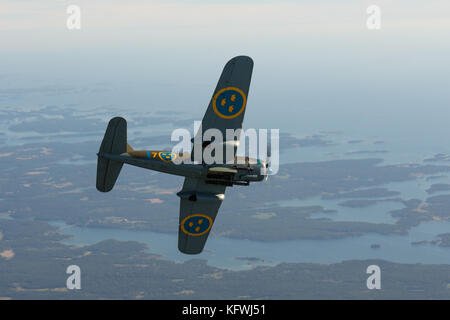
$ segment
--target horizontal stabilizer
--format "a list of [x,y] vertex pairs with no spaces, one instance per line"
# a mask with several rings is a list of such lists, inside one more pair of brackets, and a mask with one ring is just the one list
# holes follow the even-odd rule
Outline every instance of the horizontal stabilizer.
[[121,154],[127,152],[127,125],[126,120],[120,117],[117,117],[110,120],[101,145],[98,156],[97,175],[96,188],[103,193],[112,190],[123,165],[123,162],[108,159],[102,156],[105,154]]

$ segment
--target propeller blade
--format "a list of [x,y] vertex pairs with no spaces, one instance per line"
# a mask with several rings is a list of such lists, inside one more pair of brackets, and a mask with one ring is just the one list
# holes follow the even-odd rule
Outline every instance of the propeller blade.
[[267,145],[267,159],[270,159],[271,157],[271,148],[272,150],[271,146],[271,142],[268,142]]

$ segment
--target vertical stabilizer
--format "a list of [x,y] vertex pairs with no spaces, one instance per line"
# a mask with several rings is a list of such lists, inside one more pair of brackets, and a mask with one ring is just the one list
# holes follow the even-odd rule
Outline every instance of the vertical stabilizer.
[[111,160],[104,157],[105,154],[121,154],[127,152],[127,124],[125,119],[120,117],[111,118],[106,131],[98,154],[97,177],[96,186],[99,191],[106,192],[112,190],[123,165],[123,162],[115,160]]

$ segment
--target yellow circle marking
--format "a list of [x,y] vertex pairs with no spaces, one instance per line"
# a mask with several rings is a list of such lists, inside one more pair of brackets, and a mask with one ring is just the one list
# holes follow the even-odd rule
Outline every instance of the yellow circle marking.
[[[183,232],[191,236],[200,236],[205,234],[211,230],[213,223],[212,219],[208,216],[201,214],[195,214],[193,215],[187,216],[187,217],[183,219],[180,225]],[[204,231],[200,233],[193,233],[190,232],[185,229],[184,225],[188,219],[189,219],[194,217],[199,217],[207,219],[209,221],[209,225],[207,229]],[[204,222],[203,219],[199,219],[197,224],[201,224]],[[201,229],[198,225],[195,229],[196,231],[197,232]],[[193,222],[190,222],[189,225],[191,227],[193,226]]]
[[[176,159],[176,154],[174,153],[162,151],[163,152],[159,152],[158,155],[161,160],[167,162],[174,161],[172,160]],[[164,159],[161,155],[162,153],[166,153],[171,155],[172,158],[169,160]]]
[[[227,87],[220,90],[214,95],[213,100],[213,109],[216,114],[221,117],[225,119],[231,119],[236,117],[240,115],[244,110],[246,106],[246,96],[242,90],[238,88],[234,87]],[[232,90],[236,91],[241,94],[243,101],[243,103],[241,109],[235,114],[229,116],[225,115],[224,115],[218,110],[216,105],[216,101],[220,94],[228,90]]]

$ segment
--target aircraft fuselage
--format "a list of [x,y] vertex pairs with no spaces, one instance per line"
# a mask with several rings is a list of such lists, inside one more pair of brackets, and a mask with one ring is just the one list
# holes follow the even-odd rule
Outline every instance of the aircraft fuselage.
[[180,160],[190,160],[190,154],[175,154],[168,151],[142,150],[135,151],[133,150],[122,154],[102,153],[98,155],[107,159],[119,161],[131,165],[156,171],[185,177],[205,179],[206,183],[215,184],[221,184],[229,186],[236,185],[247,185],[251,182],[262,181],[265,176],[265,164],[258,159],[254,159],[243,157],[236,157],[234,163],[226,164],[205,164],[178,162],[173,161],[177,158]]

